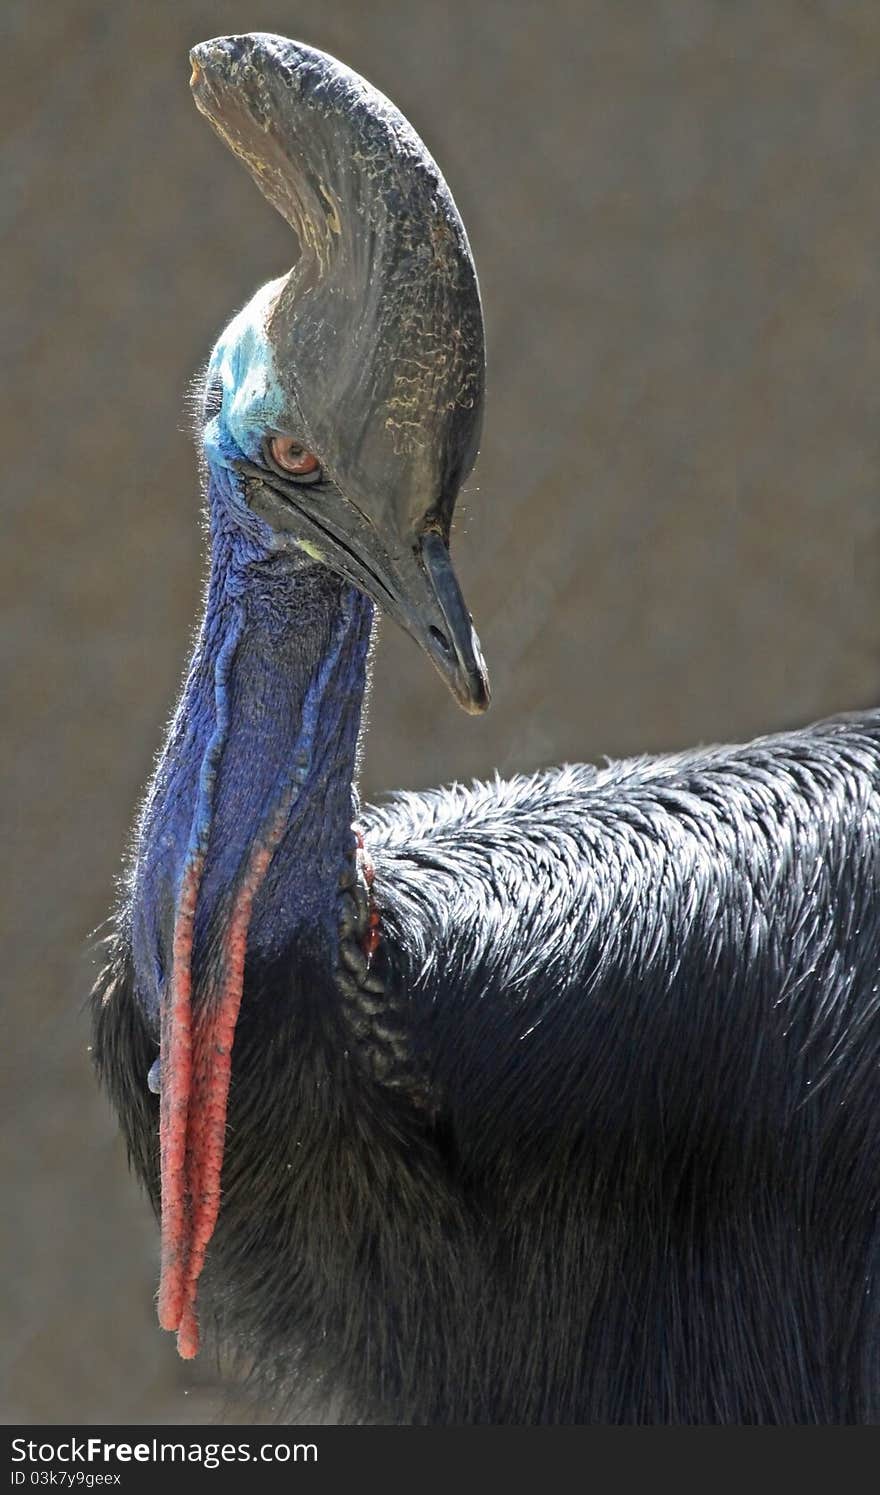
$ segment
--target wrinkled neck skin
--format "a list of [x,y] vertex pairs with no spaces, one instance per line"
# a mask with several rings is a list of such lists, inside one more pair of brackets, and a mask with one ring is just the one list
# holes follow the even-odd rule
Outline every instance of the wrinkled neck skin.
[[[271,959],[296,944],[331,969],[338,949],[338,880],[353,843],[353,783],[372,616],[370,601],[303,555],[269,554],[260,538],[241,529],[229,517],[235,479],[227,470],[209,470],[211,513],[211,569],[204,617],[181,700],[141,818],[133,880],[133,950],[138,996],[154,1023],[173,974],[175,926],[189,884],[194,889],[191,934],[192,987],[197,997],[201,974],[212,961],[248,882],[253,892],[245,936],[247,952]],[[252,876],[257,853],[259,878]]]

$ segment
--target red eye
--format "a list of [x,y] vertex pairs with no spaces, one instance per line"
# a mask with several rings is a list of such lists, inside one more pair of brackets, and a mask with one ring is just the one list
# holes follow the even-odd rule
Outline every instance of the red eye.
[[291,438],[282,436],[274,436],[269,440],[268,447],[269,453],[274,463],[281,469],[299,477],[310,476],[320,471],[320,463],[314,454],[304,449],[302,445]]

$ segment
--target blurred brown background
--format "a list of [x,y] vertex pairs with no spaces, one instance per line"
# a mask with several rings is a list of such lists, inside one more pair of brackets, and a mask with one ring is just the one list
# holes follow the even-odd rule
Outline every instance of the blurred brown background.
[[491,365],[483,456],[461,508],[455,551],[492,670],[496,704],[484,722],[463,718],[414,647],[386,628],[377,663],[364,790],[754,734],[880,698],[878,499],[880,9],[875,0],[643,0],[445,0],[329,0],[311,3],[4,2],[0,25],[9,73],[2,204],[7,223],[2,580],[4,681],[3,1097],[3,1421],[193,1421],[219,1414],[211,1365],[184,1366],[153,1318],[157,1240],[86,1058],[87,933],[105,916],[132,814],[174,699],[198,605],[202,560],[195,467],[184,400],[187,382],[231,312],[294,257],[290,235],[196,113],[188,95],[187,47],[219,32],[270,28],[333,51],[391,95],[422,133],[447,175],[469,230],[484,290]]

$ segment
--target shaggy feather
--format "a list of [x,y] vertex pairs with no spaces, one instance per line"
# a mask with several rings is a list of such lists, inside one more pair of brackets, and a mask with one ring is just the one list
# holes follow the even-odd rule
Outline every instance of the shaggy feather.
[[[332,1396],[346,1420],[430,1423],[873,1423],[880,1412],[880,1336],[877,1317],[880,1180],[880,714],[870,712],[750,744],[406,795],[361,815],[375,874],[388,1002],[403,1019],[413,1064],[430,1089],[429,1109],[381,1083],[352,1046],[337,984],[302,951],[247,962],[247,1000],[236,1037],[222,1212],[203,1281],[216,1336],[237,1349],[279,1415],[303,1416]],[[119,1107],[134,1163],[156,1197],[155,1102],[144,1081],[155,1050],[132,992],[125,917],[96,1001],[98,1061]]]

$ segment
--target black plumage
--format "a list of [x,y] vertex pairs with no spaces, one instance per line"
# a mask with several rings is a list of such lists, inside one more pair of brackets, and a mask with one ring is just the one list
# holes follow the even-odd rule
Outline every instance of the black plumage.
[[[299,1412],[332,1394],[346,1419],[465,1423],[861,1423],[877,1421],[880,1347],[877,1321],[880,986],[880,714],[870,713],[735,747],[556,772],[398,798],[363,817],[382,920],[387,995],[358,1040],[327,978],[285,955],[272,967],[247,969],[249,1000],[240,1020],[220,1223],[204,1284],[223,1341],[236,1344],[278,1410]],[[117,999],[96,1007],[99,1061],[121,1113],[133,1157],[156,1199],[155,1103],[143,1083],[155,1050],[131,997],[124,929],[105,976]],[[375,1075],[389,1060],[382,1018],[407,1059],[392,1088]]]

